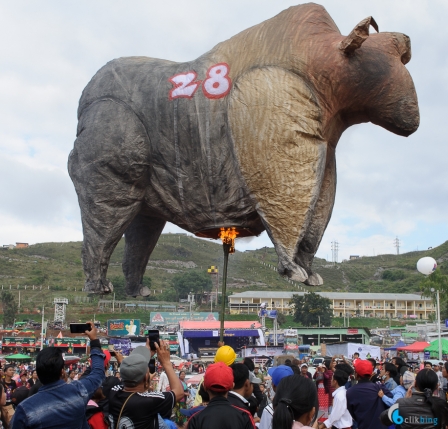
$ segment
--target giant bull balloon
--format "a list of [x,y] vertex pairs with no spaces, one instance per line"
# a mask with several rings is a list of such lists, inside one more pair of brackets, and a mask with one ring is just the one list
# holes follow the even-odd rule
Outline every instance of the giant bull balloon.
[[289,8],[273,18],[246,30],[217,46],[194,61],[180,63],[144,57],[119,58],[110,62],[97,72],[82,94],[78,112],[79,122],[76,141],[67,164],[79,198],[84,235],[82,256],[86,278],[85,291],[107,293],[113,288],[106,277],[110,256],[121,237],[125,235],[124,271],[128,294],[136,296],[149,293],[141,284],[146,265],[166,222],[171,222],[201,237],[217,238],[220,227],[236,227],[241,236],[257,235],[266,230],[279,256],[278,270],[280,274],[311,285],[322,284],[322,279],[311,270],[312,261],[330,218],[335,198],[336,178],[335,149],[341,135],[349,126],[369,121],[399,135],[408,136],[419,127],[419,114],[416,94],[412,80],[405,66],[411,56],[410,39],[401,33],[381,33],[369,35],[369,26],[378,27],[372,17],[361,21],[348,36],[343,36],[324,8],[313,3]]

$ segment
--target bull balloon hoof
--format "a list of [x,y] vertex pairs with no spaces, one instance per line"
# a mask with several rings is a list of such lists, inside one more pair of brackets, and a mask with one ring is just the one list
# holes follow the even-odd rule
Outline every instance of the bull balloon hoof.
[[86,282],[83,291],[86,292],[96,294],[107,294],[112,293],[114,289],[112,284],[111,282],[106,280],[105,282],[100,281],[96,282]]
[[316,273],[312,273],[304,283],[309,286],[318,286],[323,284],[323,280],[321,276],[320,275]]
[[148,287],[144,286],[142,286],[139,291],[139,295],[145,297],[150,295],[150,289]]
[[287,266],[283,265],[284,264],[280,262],[278,265],[278,271],[280,275],[285,276],[286,276],[292,280],[300,282],[304,282],[308,279],[308,275],[305,270],[301,267],[297,265],[292,263]]

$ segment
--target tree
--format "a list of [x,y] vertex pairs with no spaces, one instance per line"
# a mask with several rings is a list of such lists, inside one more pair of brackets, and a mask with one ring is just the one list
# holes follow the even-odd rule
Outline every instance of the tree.
[[[441,268],[437,268],[433,273],[423,278],[420,283],[420,289],[422,292],[422,296],[429,297],[433,299],[434,304],[436,304],[436,291],[439,290],[441,317],[442,318],[448,317],[448,299],[447,295],[448,289],[448,275],[444,274],[443,273]],[[430,290],[433,289],[434,291]]]
[[294,321],[299,322],[304,326],[319,325],[319,316],[320,318],[320,326],[330,326],[332,319],[331,300],[323,297],[313,292],[309,292],[302,296],[297,295],[293,295],[292,299],[290,302],[294,308]]
[[188,272],[174,276],[171,282],[172,287],[173,287],[177,294],[178,299],[183,298],[187,298],[188,294],[191,292],[196,295],[198,295],[198,301],[200,301],[205,291],[211,291],[213,286],[211,278],[209,274],[205,272],[201,271],[188,271]]
[[13,294],[8,291],[3,291],[1,295],[2,304],[3,312],[3,322],[4,326],[13,326],[17,313],[18,307],[15,301]]

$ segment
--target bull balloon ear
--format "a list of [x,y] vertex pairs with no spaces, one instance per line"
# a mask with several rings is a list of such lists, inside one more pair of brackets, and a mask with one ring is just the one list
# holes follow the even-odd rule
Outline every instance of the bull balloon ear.
[[378,26],[374,18],[370,16],[361,21],[351,32],[345,39],[340,42],[339,47],[345,54],[349,54],[353,52],[357,49],[361,47],[362,43],[368,38],[369,34],[369,30],[370,24],[378,33],[379,31]]

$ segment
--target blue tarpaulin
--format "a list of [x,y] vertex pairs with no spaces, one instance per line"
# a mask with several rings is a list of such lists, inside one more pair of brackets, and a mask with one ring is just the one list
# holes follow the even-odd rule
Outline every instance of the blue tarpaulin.
[[392,350],[397,350],[398,347],[403,347],[407,345],[407,344],[402,341],[399,341],[398,343],[393,346],[386,348],[383,349],[388,351]]

